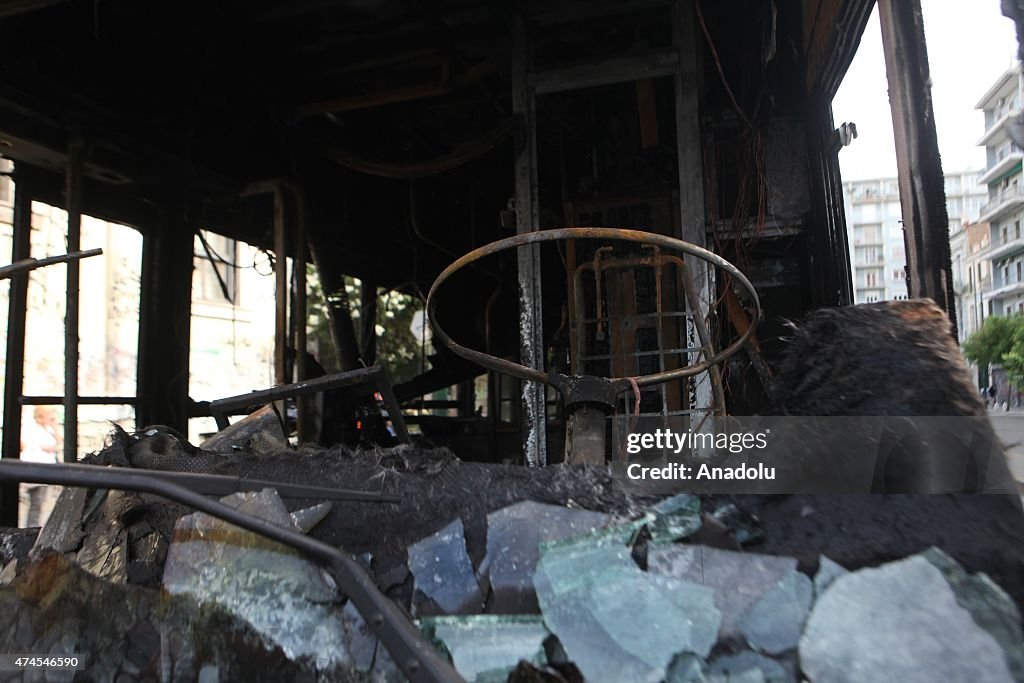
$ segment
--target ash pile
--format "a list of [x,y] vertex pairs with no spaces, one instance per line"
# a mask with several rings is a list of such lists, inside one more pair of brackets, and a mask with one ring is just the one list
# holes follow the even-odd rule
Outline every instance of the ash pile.
[[[155,428],[133,435],[116,433],[107,449],[89,458],[93,466],[199,473],[279,484],[222,497],[232,508],[343,550],[412,623],[424,643],[466,681],[723,683],[730,682],[1024,681],[1024,525],[1017,495],[689,495],[647,498],[626,490],[604,467],[553,466],[537,469],[460,461],[447,450],[404,447],[371,451],[313,448],[277,451],[251,439],[197,449],[171,431]],[[43,530],[0,530],[0,651],[81,655],[83,668],[65,679],[121,681],[312,680],[402,681],[409,662],[395,660],[377,630],[323,566],[279,543],[148,493],[68,488]],[[803,414],[826,403],[833,414],[879,414],[883,393],[848,379],[874,367],[867,338],[853,341],[842,331],[859,312],[822,312],[798,330],[794,351],[780,373],[781,414]],[[947,364],[948,344],[932,334],[943,321],[918,307],[887,305],[876,310],[903,320],[898,332],[876,338],[915,353],[912,362],[890,357],[904,378],[891,387],[902,415],[983,415],[984,407],[965,393],[914,380]],[[379,493],[379,500],[329,500],[301,495],[303,485]],[[851,321],[868,336],[878,318]],[[948,381],[969,388],[969,380],[957,370]],[[877,382],[894,382],[895,372],[883,372]],[[797,357],[817,371],[800,371]]]
[[[223,502],[247,513],[305,533],[350,553],[466,681],[731,681],[1024,680],[1020,606],[1024,601],[1024,528],[1012,497],[994,495],[864,496],[692,496],[640,500],[621,489],[604,468],[552,467],[539,470],[461,462],[446,451],[400,448],[372,453],[321,449],[258,456],[192,451],[163,432],[115,444],[94,458],[98,462],[152,452],[152,438],[181,448],[174,456],[219,473],[384,492],[398,496],[398,502],[324,501],[280,497],[274,489],[231,494]],[[147,494],[68,488],[44,529],[4,533],[0,601],[7,617],[0,629],[0,648],[7,652],[80,653],[88,680],[403,680],[400,670],[360,613],[318,564],[275,542]]]

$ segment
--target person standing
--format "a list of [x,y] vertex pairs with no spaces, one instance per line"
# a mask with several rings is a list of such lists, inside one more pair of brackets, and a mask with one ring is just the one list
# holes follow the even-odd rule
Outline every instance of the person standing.
[[[40,463],[58,463],[61,446],[61,438],[55,407],[46,405],[36,405],[33,412],[34,420],[22,427],[20,457],[22,461]],[[40,484],[23,483],[21,487],[22,509],[22,528],[42,527],[48,517],[55,502],[56,488]]]

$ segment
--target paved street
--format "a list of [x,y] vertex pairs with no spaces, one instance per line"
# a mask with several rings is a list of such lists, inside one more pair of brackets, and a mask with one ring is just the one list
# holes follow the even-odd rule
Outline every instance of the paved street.
[[1007,447],[1007,454],[1011,470],[1018,481],[1024,481],[1024,412],[1005,412],[996,410],[989,413],[994,428],[997,434]]

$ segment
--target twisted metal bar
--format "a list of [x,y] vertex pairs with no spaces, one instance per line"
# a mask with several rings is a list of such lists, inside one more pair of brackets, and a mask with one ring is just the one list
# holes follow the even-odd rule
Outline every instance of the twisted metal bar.
[[16,460],[0,460],[0,480],[103,489],[114,489],[151,493],[193,508],[308,554],[328,566],[340,589],[349,598],[388,651],[402,672],[410,681],[421,682],[456,683],[464,680],[435,649],[396,604],[382,593],[359,564],[339,550],[317,540],[235,509],[152,474],[127,468],[90,465],[29,463]]
[[[653,245],[694,256],[726,272],[748,292],[754,309],[751,324],[733,344],[718,353],[694,365],[633,378],[638,386],[650,386],[696,375],[723,361],[740,350],[754,334],[761,315],[760,303],[755,288],[738,268],[717,254],[682,240],[659,234],[622,228],[583,227],[546,230],[520,234],[485,245],[466,254],[447,267],[435,280],[428,294],[426,307],[429,319],[437,339],[456,354],[489,369],[522,379],[562,387],[568,378],[559,374],[546,373],[460,345],[443,330],[437,321],[436,310],[436,294],[441,285],[464,266],[501,251],[536,243],[574,239],[616,240]],[[615,378],[610,380],[617,391],[623,391],[633,386],[629,378]]]

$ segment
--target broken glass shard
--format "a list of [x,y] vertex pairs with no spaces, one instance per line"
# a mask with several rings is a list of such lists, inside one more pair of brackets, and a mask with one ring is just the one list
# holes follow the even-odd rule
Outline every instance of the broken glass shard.
[[705,675],[705,664],[703,659],[691,653],[681,653],[673,658],[667,670],[665,683],[707,683],[708,680]]
[[475,614],[482,610],[484,598],[475,574],[472,563],[467,553],[462,521],[458,518],[442,530],[408,547],[408,566],[414,577],[414,586],[417,593],[429,600],[416,600],[414,605],[417,615],[450,614]]
[[939,570],[953,590],[959,605],[969,612],[977,624],[995,638],[1005,652],[1010,669],[1016,681],[1024,681],[1024,637],[1022,633],[1020,612],[1011,597],[984,573],[968,574],[956,561],[941,550],[933,547],[921,555]]
[[848,573],[848,570],[824,555],[820,555],[819,568],[814,578],[814,587],[815,597],[820,596],[831,583],[837,578]]
[[532,578],[539,556],[539,544],[587,534],[604,526],[610,518],[607,514],[575,509],[529,501],[523,501],[489,514],[487,518],[487,552],[482,566],[486,567],[493,597],[491,611],[502,614],[536,613],[538,609]]
[[[340,601],[329,578],[315,565],[285,546],[202,513],[195,513],[178,519],[164,569],[163,585],[170,594],[188,593],[201,601],[213,602],[250,623],[268,643],[280,646],[289,658],[310,657],[323,669],[346,663],[349,659],[345,648]],[[233,494],[222,499],[224,503],[251,515],[294,529],[289,513],[273,488],[257,492]]]
[[792,571],[785,576],[773,587],[766,592],[741,618],[740,628],[748,643],[757,650],[770,654],[780,654],[797,646],[813,597],[813,586],[811,580],[800,571]]
[[711,516],[731,530],[733,535],[740,544],[744,545],[763,538],[764,534],[757,517],[740,509],[732,502],[721,505],[711,512]]
[[759,598],[785,575],[797,568],[796,558],[770,556],[691,545],[672,545],[651,548],[648,553],[648,571],[653,574],[677,578],[705,586],[713,590],[715,605],[722,614],[721,639],[739,638],[738,620]]
[[630,548],[625,544],[635,531],[635,524],[631,523],[585,536],[542,546],[534,582],[545,623],[558,638],[569,657],[588,681],[658,680],[663,678],[674,654],[687,651],[705,657],[715,643],[722,617],[715,607],[711,590],[693,583],[666,576],[657,576],[641,571],[632,560]]
[[456,670],[470,683],[504,683],[513,669],[522,660],[541,666],[547,663],[544,648],[544,640],[550,635],[540,617],[519,615],[508,616],[490,615],[477,615],[458,617],[427,617],[420,620],[420,627],[438,648],[449,656]]
[[649,509],[648,514],[653,518],[648,527],[653,544],[671,543],[696,533],[701,527],[701,502],[699,497],[691,494],[680,494],[663,500]]
[[748,650],[732,655],[723,656],[715,659],[709,665],[708,670],[713,676],[723,677],[728,681],[739,680],[738,676],[753,670],[759,671],[765,683],[793,683],[795,679],[795,674],[780,662],[766,656]]
[[328,502],[323,502],[316,505],[291,512],[290,516],[295,526],[304,533],[308,533],[329,514],[333,507],[332,503]]
[[971,614],[959,604],[953,590],[939,569],[920,554],[876,568],[861,569],[836,579],[816,602],[812,610],[799,645],[800,667],[809,680],[842,683],[863,683],[886,680],[908,683],[927,683],[940,680],[970,681],[974,683],[1008,683],[1013,680],[1004,651],[993,636],[977,624]]

